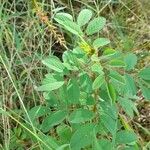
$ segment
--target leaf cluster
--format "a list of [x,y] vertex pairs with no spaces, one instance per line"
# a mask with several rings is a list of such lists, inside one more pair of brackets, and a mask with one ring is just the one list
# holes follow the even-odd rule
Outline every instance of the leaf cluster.
[[[29,111],[34,124],[36,126],[44,133],[50,132],[50,135],[55,142],[54,147],[59,150],[68,149],[74,150],[87,149],[102,150],[123,148],[124,150],[129,149],[140,149],[140,143],[138,137],[132,128],[131,124],[125,121],[123,111],[126,116],[132,119],[136,113],[138,116],[138,111],[135,104],[135,100],[139,99],[138,91],[140,88],[145,99],[150,100],[150,68],[145,68],[139,71],[136,70],[137,56],[131,52],[126,52],[112,48],[110,44],[110,40],[104,37],[100,37],[99,31],[101,31],[106,25],[106,20],[103,16],[95,17],[92,11],[88,9],[83,9],[79,14],[75,22],[72,16],[66,13],[57,13],[54,18],[56,22],[58,22],[60,26],[73,36],[76,36],[77,41],[72,50],[68,50],[63,53],[62,60],[52,55],[42,60],[43,64],[47,66],[47,72],[48,72],[43,80],[42,85],[37,88],[38,91],[42,91],[47,106],[36,106]],[[39,122],[38,118],[42,116],[43,117],[42,122]]]

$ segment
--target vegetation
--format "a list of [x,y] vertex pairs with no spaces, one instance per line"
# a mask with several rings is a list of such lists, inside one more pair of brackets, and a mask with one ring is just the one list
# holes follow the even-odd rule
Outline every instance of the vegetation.
[[149,30],[150,28],[148,15],[150,14],[148,5],[148,1],[132,0],[124,1],[120,0],[100,1],[80,1],[76,0],[62,1],[45,1],[1,0],[0,11],[0,67],[1,71],[0,82],[0,112],[1,116],[0,143],[0,149],[9,150],[21,150],[25,149],[32,150],[91,150],[146,150],[150,148],[150,133],[149,129],[150,111],[150,63],[149,43],[150,37]]

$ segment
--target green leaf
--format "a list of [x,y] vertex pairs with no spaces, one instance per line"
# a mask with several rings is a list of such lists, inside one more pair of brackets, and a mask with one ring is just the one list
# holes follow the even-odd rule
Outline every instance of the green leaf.
[[106,56],[111,56],[115,54],[116,54],[116,50],[109,48],[108,48],[104,50],[103,55]]
[[123,109],[126,113],[128,115],[132,118],[134,117],[134,110],[138,115],[138,111],[136,107],[134,101],[133,103],[130,99],[124,98],[119,98],[118,100],[120,105],[121,105]]
[[57,81],[59,82],[55,81],[57,82],[51,82],[40,86],[36,88],[38,92],[39,91],[52,91],[57,89],[61,87],[64,83],[64,81]]
[[101,122],[112,135],[116,132],[116,128],[117,124],[116,120],[114,119],[110,116],[106,114],[102,114],[100,118],[100,120]]
[[49,83],[53,83],[59,81],[63,81],[63,76],[60,75],[62,74],[55,73],[57,74],[53,73],[48,73],[50,74],[46,74],[45,77],[42,82],[43,85]]
[[107,89],[108,95],[111,101],[111,103],[116,101],[117,98],[116,93],[114,86],[110,83],[107,83]]
[[61,61],[55,56],[50,56],[50,57],[43,60],[42,63],[47,66],[51,69],[57,72],[58,72],[62,73],[64,69],[64,67]]
[[74,104],[75,104],[79,103],[80,91],[79,86],[76,80],[74,79],[70,80],[70,81],[67,87],[68,99],[69,103]]
[[120,83],[125,84],[125,78],[116,71],[112,70],[111,69],[109,76],[113,79],[119,82]]
[[57,100],[58,99],[59,106],[60,104],[63,105],[68,105],[68,98],[67,85],[65,84],[59,89],[58,90],[57,94],[55,91],[55,94],[57,98],[54,98]]
[[94,90],[100,88],[103,83],[105,82],[105,78],[104,78],[103,74],[99,75],[94,81],[92,87]]
[[[31,122],[32,120],[32,124],[36,127],[40,126],[39,125],[39,120],[37,118],[44,116],[49,112],[50,112],[50,109],[49,108],[45,106],[39,105],[40,106],[36,106],[32,108],[28,111],[28,117],[29,115]],[[28,121],[28,118],[26,114],[25,116]]]
[[41,86],[36,88],[38,91],[48,91],[49,92],[57,89],[61,87],[64,83],[63,78],[61,76],[54,74],[47,74],[43,81],[42,80],[42,85]]
[[123,61],[119,59],[114,59],[110,61],[109,64],[113,67],[125,67],[125,65],[124,61]]
[[28,115],[29,113],[29,115],[32,120],[39,117],[43,116],[43,115],[47,114],[48,111],[51,111],[47,108],[49,107],[38,105],[40,106],[36,106],[29,110]]
[[112,144],[109,140],[105,139],[100,139],[98,142],[101,148],[102,149],[96,149],[99,150],[112,150]]
[[91,67],[92,72],[95,72],[99,74],[104,74],[103,71],[103,69],[100,63],[94,63]]
[[145,80],[150,80],[150,68],[146,68],[142,70],[139,72],[139,77]]
[[74,111],[70,114],[69,119],[69,121],[72,123],[82,123],[90,120],[94,117],[94,113],[86,109],[78,109]]
[[92,81],[88,74],[84,72],[80,74],[80,81],[79,79],[80,87],[81,89],[88,93],[91,93],[92,91]]
[[44,143],[41,144],[41,145],[43,149],[44,150],[51,150],[59,148],[59,146],[55,139],[53,137],[45,135],[41,133],[39,133],[38,137],[39,135],[39,137]]
[[118,110],[116,104],[117,103],[115,103],[111,105],[110,104],[110,103],[106,101],[102,101],[104,102],[101,102],[101,108],[103,113],[109,115],[111,118],[116,119],[118,118]]
[[98,49],[98,48],[106,45],[110,43],[110,40],[106,38],[100,38],[96,39],[93,43],[93,47],[96,49]]
[[56,15],[54,19],[60,24],[67,30],[72,33],[80,37],[83,36],[83,32],[81,31],[80,26],[66,17],[65,17],[62,15]]
[[91,21],[89,23],[86,30],[87,35],[91,35],[98,32],[99,31],[103,28],[106,23],[106,19],[102,17],[97,17],[99,18],[95,18]]
[[116,142],[119,144],[129,144],[137,141],[138,140],[137,136],[134,132],[125,130],[121,130],[123,131],[119,131],[116,135]]
[[145,98],[145,99],[150,100],[150,88],[148,88],[142,85],[140,85],[140,87],[142,91],[142,93]]
[[93,133],[94,131],[94,125],[92,124],[87,124],[83,126],[82,126],[78,129],[76,130],[72,137],[70,142],[71,150],[81,150],[81,148],[85,148],[85,146],[91,145],[94,137]]
[[55,150],[67,150],[65,149],[70,150],[69,146],[70,148],[70,144],[65,144],[63,145],[62,145],[58,148]]
[[67,20],[68,19],[72,21],[73,21],[73,18],[70,14],[62,12],[61,13],[57,13],[55,16],[56,18],[60,18],[58,17],[62,18],[61,17]]
[[90,18],[91,20],[92,15],[92,11],[88,9],[83,9],[79,14],[78,19],[77,17],[77,22],[79,26],[82,26],[89,22]]
[[137,63],[137,56],[135,54],[131,53],[125,56],[125,58],[126,68],[124,68],[128,71],[134,69],[134,68]]
[[125,77],[126,82],[125,87],[125,92],[127,93],[124,93],[130,95],[128,96],[132,96],[136,95],[137,91],[137,90],[133,77],[128,74],[126,74]]
[[79,62],[76,56],[75,57],[75,53],[74,55],[72,51],[65,51],[63,54],[62,58],[64,63],[63,64],[68,70],[72,70],[77,71],[79,66]]
[[65,125],[58,126],[57,129],[57,133],[59,137],[61,140],[61,142],[65,144],[65,143],[69,143],[72,135],[71,127],[68,126],[64,124]]
[[52,91],[53,92],[44,92],[43,95],[45,100],[48,105],[48,106],[55,107],[59,105],[59,97],[58,97],[56,92]]
[[52,127],[61,123],[65,118],[67,114],[67,112],[62,110],[60,110],[56,112],[52,114],[51,114],[44,119],[42,124],[41,127],[43,132],[48,132]]

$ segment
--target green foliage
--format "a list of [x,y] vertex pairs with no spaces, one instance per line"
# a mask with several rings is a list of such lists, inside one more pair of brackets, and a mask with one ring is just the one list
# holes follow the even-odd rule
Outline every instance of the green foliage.
[[112,80],[116,80],[118,82],[122,84],[125,84],[125,78],[120,74],[118,72],[114,70],[110,70],[110,72],[109,76],[110,76]]
[[138,139],[137,135],[133,132],[131,131],[127,131],[121,130],[123,131],[119,131],[116,135],[116,142],[120,144],[127,144],[132,143],[137,141]]
[[76,80],[75,79],[71,79],[68,84],[67,87],[68,98],[67,96],[68,100],[68,102],[71,104],[75,104],[79,103],[80,91],[79,86]]
[[92,84],[93,89],[99,89],[102,84],[103,84],[105,80],[103,75],[104,74],[100,75],[94,80],[93,85]]
[[100,119],[102,124],[113,136],[114,133],[115,135],[116,129],[117,124],[116,119],[112,118],[109,114],[102,114]]
[[47,132],[48,131],[54,126],[62,122],[65,118],[67,114],[66,111],[62,111],[60,110],[47,116],[44,120],[41,126],[42,131]]
[[126,69],[128,71],[134,69],[134,68],[137,63],[137,56],[135,54],[129,53],[131,54],[127,54],[125,57]]
[[134,113],[135,111],[138,115],[138,111],[136,107],[134,102],[131,100],[126,98],[122,99],[124,98],[120,98],[118,99],[119,103],[123,109],[127,114],[128,115],[132,118],[134,117]]
[[52,91],[57,89],[61,87],[64,83],[64,82],[61,78],[61,76],[60,78],[58,74],[58,76],[56,75],[57,76],[49,74],[45,76],[47,77],[43,80],[43,84],[36,89],[39,91]]
[[117,97],[116,96],[116,92],[114,87],[113,84],[109,83],[107,83],[107,90],[109,97],[111,101],[111,103],[116,101]]
[[90,145],[90,143],[91,145],[93,140],[94,134],[93,135],[94,131],[94,125],[92,124],[88,124],[84,125],[78,128],[72,136],[71,138],[70,145],[72,150],[80,150],[80,149]]
[[93,112],[86,109],[77,109],[71,113],[69,117],[69,121],[72,123],[82,123],[88,121],[90,121],[93,117],[94,119],[94,113]]
[[83,35],[82,30],[81,32],[80,26],[76,23],[72,21],[69,19],[67,18],[69,17],[64,16],[62,12],[61,14],[59,13],[60,14],[55,16],[55,20],[66,29],[72,33],[80,37],[81,36]]
[[78,19],[77,17],[77,22],[79,26],[82,26],[88,23],[92,16],[92,11],[88,9],[83,9],[79,14]]
[[102,29],[106,23],[106,19],[102,17],[97,17],[99,18],[95,18],[90,22],[89,23],[87,27],[86,32],[87,35],[91,35],[96,33]]
[[150,100],[150,87],[148,87],[141,85],[140,87],[142,91],[142,93],[145,98],[145,99]]
[[42,61],[44,65],[48,66],[49,68],[57,72],[58,72],[62,73],[64,68],[63,64],[61,62],[57,57],[53,56],[50,57]]
[[96,39],[93,43],[93,47],[96,49],[98,49],[98,48],[106,45],[110,43],[110,40],[106,38],[100,38]]
[[110,66],[115,67],[125,67],[125,62],[122,60],[118,59],[114,59],[109,62]]
[[150,80],[150,68],[146,68],[142,70],[139,72],[139,77],[145,80]]
[[[137,63],[137,56],[132,53],[122,51],[118,51],[111,47],[106,46],[111,42],[106,38],[99,38],[89,37],[89,36],[99,32],[106,25],[106,19],[102,17],[92,18],[92,10],[84,9],[79,14],[77,18],[77,24],[68,13],[59,13],[55,15],[55,20],[67,30],[77,37],[78,43],[74,48],[63,53],[62,62],[57,58],[52,56],[41,61],[49,68],[48,73],[41,86],[37,88],[40,91],[44,91],[45,98],[48,103],[51,101],[56,105],[51,105],[55,112],[48,112],[41,125],[41,130],[44,132],[54,131],[57,127],[58,140],[61,145],[60,149],[62,149],[69,146],[71,150],[90,149],[100,150],[112,148],[112,149],[116,149],[123,144],[127,146],[126,144],[131,144],[138,147],[137,135],[132,131],[127,130],[131,126],[127,123],[120,122],[121,110],[125,112],[130,118],[134,118],[134,113],[139,114],[133,99],[136,98],[138,85],[134,79],[134,75],[128,72],[133,70]],[[139,77],[146,82],[149,78],[150,70],[146,68],[138,73]],[[149,99],[149,89],[142,84],[140,86],[144,96]],[[88,35],[89,41],[86,40],[86,35]],[[86,29],[82,31],[81,27]]]
[[[29,1],[19,0],[12,1],[2,0],[0,7],[0,23],[1,21],[0,34],[0,109],[1,120],[0,141],[0,149],[9,150],[22,150],[27,149],[42,150],[132,150],[149,149],[150,145],[148,139],[150,134],[147,128],[148,122],[147,107],[149,107],[150,93],[150,74],[149,57],[149,47],[148,38],[149,26],[146,25],[149,13],[147,13],[142,0],[139,7],[139,2],[130,0],[122,2],[118,0],[88,1],[61,0],[57,1],[33,0]],[[107,21],[103,16],[107,17]]]
[[125,92],[126,95],[131,96],[131,97],[136,95],[137,91],[137,88],[134,80],[132,76],[128,74],[125,74],[126,83],[124,92]]
[[106,56],[111,56],[115,54],[117,52],[115,50],[111,48],[108,48],[104,50],[103,55]]

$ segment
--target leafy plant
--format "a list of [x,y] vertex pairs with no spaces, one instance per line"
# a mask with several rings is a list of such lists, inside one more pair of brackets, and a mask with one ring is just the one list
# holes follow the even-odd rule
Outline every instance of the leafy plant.
[[[59,146],[58,150],[67,149],[75,150],[86,149],[103,150],[104,148],[109,149],[140,149],[140,143],[138,137],[135,133],[130,123],[125,121],[123,111],[129,118],[133,118],[135,112],[138,116],[138,111],[135,105],[135,99],[138,99],[138,89],[141,88],[143,95],[148,101],[150,98],[149,92],[150,86],[150,68],[145,68],[139,72],[135,69],[137,62],[137,56],[132,53],[113,49],[110,44],[110,40],[105,37],[99,37],[99,32],[103,29],[106,24],[106,19],[103,17],[94,17],[92,10],[84,9],[79,14],[76,23],[71,15],[66,13],[57,13],[54,18],[56,22],[58,22],[61,27],[76,37],[73,49],[64,52],[61,60],[55,56],[50,56],[42,61],[48,68],[47,73],[42,83],[42,85],[37,88],[38,91],[42,91],[47,105],[46,107],[42,106],[34,116],[34,123],[35,121],[35,117],[43,116],[42,123],[38,122],[34,124],[40,128],[43,133],[50,133],[50,135]],[[37,111],[38,107],[37,106],[29,112],[33,115],[33,110]],[[47,108],[50,112],[44,113]]]

